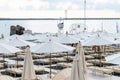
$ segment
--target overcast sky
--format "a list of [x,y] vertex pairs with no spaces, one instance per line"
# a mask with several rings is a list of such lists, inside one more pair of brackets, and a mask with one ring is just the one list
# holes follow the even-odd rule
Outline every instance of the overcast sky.
[[[83,17],[84,1],[85,0],[0,0],[0,17],[64,17],[64,11],[67,10],[68,10],[68,17]],[[120,10],[119,6],[120,4],[120,0],[86,0],[87,4],[87,17],[119,17],[120,15]]]
[[[67,17],[71,17],[78,18],[84,17],[84,0],[0,0],[0,18],[51,18],[49,17],[54,18],[65,17],[65,10],[67,10]],[[114,17],[119,18],[120,16],[120,0],[86,0],[86,17],[99,17],[103,18],[108,17],[106,18]],[[38,21],[30,22],[19,22],[21,21],[16,22],[12,22],[8,21],[9,22],[1,22],[1,23],[0,27],[2,32],[2,29],[4,32],[1,33],[6,33],[5,28],[4,31],[2,27],[19,24],[24,26],[25,27],[29,28],[35,32],[56,32],[57,30],[57,21],[44,21],[36,22]],[[100,29],[101,25],[102,22],[104,26],[104,29],[110,32],[114,31],[115,32],[116,28],[115,30],[116,22],[118,22],[120,25],[120,21],[114,21],[115,20],[111,21],[87,21],[87,25],[91,30],[94,29]],[[67,31],[71,25],[71,24],[76,23],[84,23],[81,21],[66,21],[64,31]],[[47,25],[48,24],[50,25]]]

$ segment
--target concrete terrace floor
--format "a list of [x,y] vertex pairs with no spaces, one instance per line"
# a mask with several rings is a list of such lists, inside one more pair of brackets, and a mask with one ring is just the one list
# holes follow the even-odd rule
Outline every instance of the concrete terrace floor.
[[[88,71],[88,74],[89,80],[120,80],[120,77],[111,75],[103,74],[94,74],[90,71]],[[40,75],[36,76],[39,78],[39,77],[44,80],[51,80],[53,79],[49,79],[49,74],[44,74],[46,75]]]

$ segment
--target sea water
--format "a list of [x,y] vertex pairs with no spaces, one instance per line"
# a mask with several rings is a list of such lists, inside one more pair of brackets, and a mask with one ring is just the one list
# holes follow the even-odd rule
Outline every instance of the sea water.
[[[19,25],[25,27],[27,29],[29,29],[33,31],[34,32],[41,32],[39,33],[50,32],[54,33],[58,32],[58,29],[57,24],[62,21],[54,20],[0,20],[0,34],[4,34],[4,36],[9,36],[10,34],[10,26],[15,25],[13,26]],[[102,29],[109,32],[116,33],[117,29],[116,31],[116,26],[119,26],[120,22],[119,20],[87,20],[86,23],[88,32],[89,31],[91,31],[102,30]],[[71,28],[75,27],[73,25],[73,27],[70,25],[75,24],[82,24],[85,22],[82,20],[65,20],[61,22],[64,22],[64,26],[63,30],[64,32],[68,31],[69,32]]]

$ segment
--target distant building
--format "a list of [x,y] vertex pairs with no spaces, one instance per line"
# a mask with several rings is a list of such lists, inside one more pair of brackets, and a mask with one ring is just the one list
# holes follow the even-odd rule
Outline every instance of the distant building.
[[11,27],[10,25],[10,35],[19,34],[17,35],[22,35],[24,33],[25,29],[25,28],[19,25],[14,26],[13,24]]

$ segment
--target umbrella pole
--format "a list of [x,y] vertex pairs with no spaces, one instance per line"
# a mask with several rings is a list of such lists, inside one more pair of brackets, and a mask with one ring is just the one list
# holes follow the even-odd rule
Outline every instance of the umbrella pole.
[[[95,45],[94,48],[95,52],[94,52],[97,56],[97,47]],[[95,76],[97,74],[96,71],[96,67],[95,69]],[[96,64],[94,65],[96,66]],[[96,59],[95,60],[96,62]]]
[[68,62],[68,51],[67,53],[67,64]]
[[18,69],[18,57],[17,53],[15,53],[17,61],[16,59],[16,66]]
[[101,57],[100,46],[98,46],[98,52],[99,58],[100,68],[101,66]]
[[3,62],[4,64],[3,65],[5,69],[5,57],[3,53]]
[[52,66],[51,57],[51,52],[50,55],[50,80],[51,78],[51,64]]
[[106,54],[106,46],[104,44],[104,54]]

